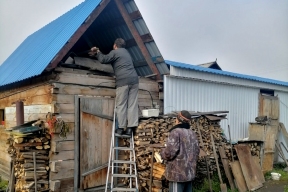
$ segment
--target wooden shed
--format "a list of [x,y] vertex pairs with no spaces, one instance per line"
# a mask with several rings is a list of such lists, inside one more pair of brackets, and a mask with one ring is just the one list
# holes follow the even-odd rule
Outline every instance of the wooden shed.
[[140,79],[139,90],[139,111],[145,108],[158,107],[163,111],[163,104],[159,94],[161,90],[162,75],[170,73],[134,1],[130,0],[87,0],[76,7],[29,36],[0,67],[0,118],[2,125],[0,131],[0,151],[1,155],[0,160],[0,175],[7,180],[10,174],[9,164],[11,159],[7,151],[6,141],[10,135],[4,130],[16,125],[16,112],[15,102],[24,101],[24,118],[25,122],[37,119],[45,119],[47,113],[52,112],[69,124],[71,131],[66,138],[60,137],[57,129],[51,139],[49,184],[52,191],[75,191],[79,189],[88,190],[95,189],[105,184],[108,155],[111,134],[115,92],[115,80],[113,76],[113,72],[107,65],[103,65],[88,56],[88,50],[93,46],[98,46],[103,53],[109,53],[116,37],[123,37],[127,43],[126,47],[133,59],[135,67]]

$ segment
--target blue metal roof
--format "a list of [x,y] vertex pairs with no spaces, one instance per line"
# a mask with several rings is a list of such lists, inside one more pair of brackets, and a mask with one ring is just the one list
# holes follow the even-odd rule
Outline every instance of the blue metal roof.
[[66,13],[26,38],[22,44],[8,57],[0,67],[0,86],[6,85],[15,82],[19,81],[35,76],[40,75],[61,49],[87,18],[91,13],[98,5],[102,0],[87,0],[80,4]]
[[173,61],[165,60],[165,63],[172,66],[182,68],[194,70],[204,72],[211,73],[219,75],[230,76],[232,77],[244,79],[256,81],[273,84],[285,86],[288,86],[288,82],[281,81],[265,78],[254,76],[241,74],[225,71],[218,70],[214,69],[207,68],[194,65],[177,62]]

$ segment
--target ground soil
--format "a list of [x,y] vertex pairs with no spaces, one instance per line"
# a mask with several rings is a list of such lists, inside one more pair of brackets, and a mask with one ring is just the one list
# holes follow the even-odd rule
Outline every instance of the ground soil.
[[287,186],[288,185],[287,181],[279,181],[270,180],[266,181],[263,185],[265,185],[261,188],[255,191],[258,192],[284,192],[284,186]]

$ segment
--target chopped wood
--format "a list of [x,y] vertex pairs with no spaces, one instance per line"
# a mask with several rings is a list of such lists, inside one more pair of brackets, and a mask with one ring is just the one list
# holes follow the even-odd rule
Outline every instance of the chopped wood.
[[[151,165],[152,151],[149,147],[150,144],[164,146],[170,130],[175,124],[175,119],[168,116],[163,117],[144,119],[139,122],[139,126],[135,131],[134,139],[135,143],[136,163],[139,176],[139,191],[148,191],[150,187],[149,179],[151,174],[150,172]],[[190,123],[190,128],[197,134],[199,143],[202,139],[203,143],[201,147],[202,151],[207,155],[210,160],[209,163],[209,173],[212,178],[213,172],[217,171],[215,158],[212,156],[213,151],[210,137],[210,133],[212,133],[217,146],[223,143],[224,151],[229,161],[231,158],[230,146],[223,134],[220,124],[221,119],[211,120],[203,115],[196,118],[193,118]],[[157,163],[157,160],[160,161],[159,156],[160,148],[155,148],[155,153],[153,159],[153,179],[164,180],[166,184],[160,187],[161,190],[166,191],[168,190],[168,186],[164,176],[165,168],[165,164]],[[207,169],[204,157],[199,157],[196,176],[195,183],[203,183],[203,181],[207,176]],[[122,167],[122,173],[128,173],[129,169]],[[124,140],[124,145],[129,146],[129,140]],[[123,184],[128,184],[130,180],[122,180]],[[126,156],[120,156],[125,159],[128,159],[130,155]],[[220,168],[223,169],[222,162]],[[155,189],[154,184],[152,184],[153,189]],[[210,115],[214,113],[206,113]],[[219,153],[218,149],[216,153]],[[221,162],[220,158],[218,162]]]
[[15,178],[15,191],[27,192],[32,191],[49,191],[49,183],[48,179],[49,173],[49,156],[50,142],[51,136],[47,133],[34,132],[33,134],[26,135],[22,137],[15,137],[11,136],[9,140],[9,148],[8,152],[15,160],[14,166],[12,168],[14,172]]

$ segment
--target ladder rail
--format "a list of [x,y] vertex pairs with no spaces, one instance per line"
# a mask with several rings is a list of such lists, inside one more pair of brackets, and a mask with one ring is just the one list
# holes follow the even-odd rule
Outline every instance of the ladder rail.
[[[138,186],[138,178],[136,164],[136,157],[134,144],[134,140],[133,131],[130,138],[130,142],[129,143],[130,147],[118,147],[118,143],[116,147],[115,148],[115,144],[116,116],[116,105],[115,103],[112,131],[110,149],[108,167],[106,179],[105,192],[107,192],[108,191],[109,179],[109,175],[111,171],[110,189],[109,190],[112,191],[118,190],[121,191],[139,191]],[[114,176],[115,178],[124,177],[129,177],[129,188],[125,188],[113,187],[114,185]],[[115,160],[115,152],[118,152],[118,150],[122,150],[129,151],[129,161],[125,160],[118,160],[118,156],[117,158],[116,156],[117,160]],[[120,167],[117,164],[120,163],[122,164],[125,163],[129,164],[129,174],[118,174],[118,171],[113,169]],[[135,180],[135,188],[133,188],[133,184],[132,179],[134,178]],[[133,171],[133,166],[134,168],[134,174]]]
[[111,154],[113,150],[112,148],[113,148],[114,143],[113,139],[114,141],[114,132],[113,132],[115,129],[116,112],[116,104],[115,102],[114,111],[113,123],[112,128],[112,133],[111,137],[110,150],[109,154],[108,167],[107,173],[106,180],[105,192],[107,192],[108,188],[109,176],[110,168],[111,158]]

